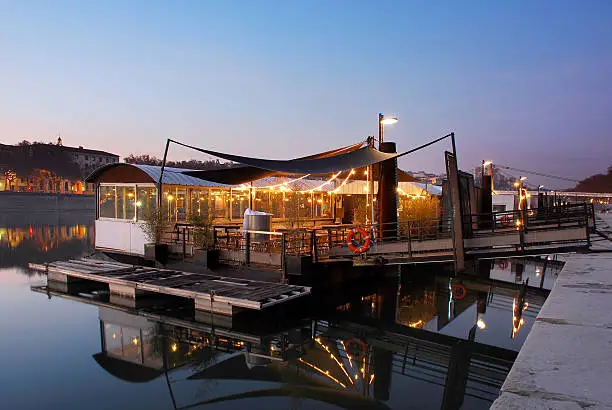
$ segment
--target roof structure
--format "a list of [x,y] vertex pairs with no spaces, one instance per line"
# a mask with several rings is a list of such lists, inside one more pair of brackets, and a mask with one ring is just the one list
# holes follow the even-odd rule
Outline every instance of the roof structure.
[[[254,158],[222,153],[198,148],[181,144],[197,150],[226,160],[235,162],[264,171],[270,171],[278,173],[297,175],[317,175],[334,173],[367,166],[398,157],[401,154],[384,153],[368,146],[348,151],[346,150],[335,150],[335,153],[324,156],[317,155],[309,157],[287,160],[274,160]],[[207,178],[206,175],[209,171],[189,171],[187,174],[198,177]],[[240,172],[240,168],[227,170],[228,174],[232,172]]]
[[[186,171],[194,171],[194,170],[179,168],[165,167],[162,184],[166,185],[195,186],[212,187],[224,187],[229,185],[208,181],[185,174]],[[87,182],[97,182],[104,173],[115,168],[134,168],[143,172],[149,177],[151,183],[158,183],[161,173],[161,167],[150,165],[119,163],[108,164],[98,168],[84,180]]]

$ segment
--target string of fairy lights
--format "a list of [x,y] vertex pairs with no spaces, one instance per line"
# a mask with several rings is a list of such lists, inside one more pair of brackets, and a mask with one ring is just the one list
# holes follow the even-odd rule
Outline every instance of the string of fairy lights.
[[[250,186],[242,183],[238,188],[233,188],[237,191],[248,191],[255,192],[260,191],[281,192],[291,192],[299,194],[311,194],[317,192],[322,192],[325,187],[335,182],[343,173],[343,170],[334,174],[328,179],[317,186],[306,189],[291,189],[291,185],[307,178],[312,175],[310,173],[294,179],[275,184],[264,186]],[[356,174],[356,170],[351,168],[340,184],[327,191],[330,194],[339,194],[343,187],[352,182],[351,177]],[[426,190],[416,193],[406,193],[402,188],[397,188],[398,195],[415,198],[425,198],[429,196],[429,194]],[[369,189],[370,180],[364,189],[365,190]],[[363,174],[367,175],[367,171]]]

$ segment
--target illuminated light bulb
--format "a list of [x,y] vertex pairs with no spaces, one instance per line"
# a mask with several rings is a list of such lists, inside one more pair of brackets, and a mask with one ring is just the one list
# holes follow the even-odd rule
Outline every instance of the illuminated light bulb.
[[171,346],[171,348],[172,352],[176,352],[178,349],[178,347],[176,343],[173,343]]
[[476,323],[478,327],[478,328],[482,330],[486,328],[486,324],[482,319],[478,319],[477,323]]
[[135,345],[139,344],[138,343],[138,338],[134,337],[132,340],[132,343]]
[[136,206],[138,207],[142,207],[142,201],[136,201]]

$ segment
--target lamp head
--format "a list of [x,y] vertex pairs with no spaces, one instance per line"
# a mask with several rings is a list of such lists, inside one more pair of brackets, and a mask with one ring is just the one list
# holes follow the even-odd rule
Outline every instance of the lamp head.
[[388,125],[395,124],[397,121],[398,123],[398,118],[394,117],[384,117],[384,116],[380,118],[380,123],[384,125]]

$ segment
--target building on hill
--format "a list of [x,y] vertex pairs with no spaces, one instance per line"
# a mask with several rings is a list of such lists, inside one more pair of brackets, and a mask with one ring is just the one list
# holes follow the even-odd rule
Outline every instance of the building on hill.
[[29,192],[55,193],[66,194],[94,194],[94,186],[84,182],[87,175],[100,166],[119,162],[119,156],[111,153],[79,147],[64,146],[62,141],[59,137],[56,143],[29,142],[24,141],[16,145],[10,145],[0,144],[0,191]]
[[59,149],[67,153],[71,156],[73,162],[77,164],[83,173],[84,178],[100,166],[119,162],[119,156],[116,154],[110,153],[103,151],[88,149],[82,146],[76,147],[64,146],[62,140],[59,136],[56,145]]

